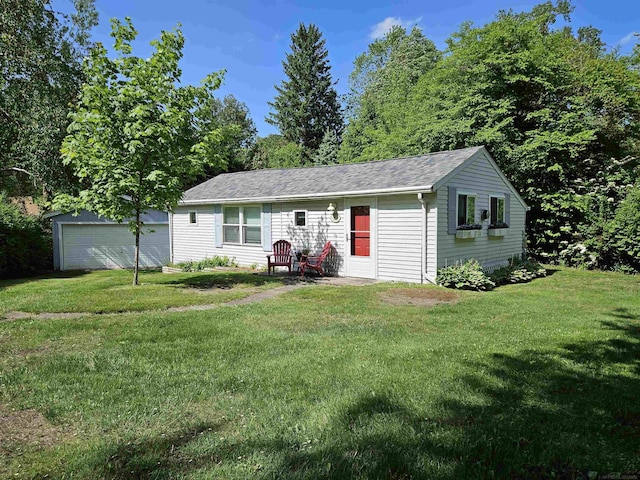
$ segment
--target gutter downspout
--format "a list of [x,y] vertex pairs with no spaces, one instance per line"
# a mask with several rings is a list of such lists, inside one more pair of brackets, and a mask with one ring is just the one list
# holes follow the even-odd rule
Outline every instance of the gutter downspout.
[[174,263],[173,242],[173,214],[170,210],[168,213],[169,227],[169,241],[170,255],[170,259],[169,261],[172,265]]
[[425,195],[421,192],[417,194],[418,201],[421,203],[422,208],[421,223],[422,221],[421,232],[421,284],[426,279],[428,283],[436,284],[435,278],[430,278],[427,271],[426,266],[427,238],[427,205],[424,196]]

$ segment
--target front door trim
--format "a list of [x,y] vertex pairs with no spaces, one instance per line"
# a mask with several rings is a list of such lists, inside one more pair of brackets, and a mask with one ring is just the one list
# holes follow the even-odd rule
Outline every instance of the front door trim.
[[[377,197],[344,197],[344,204],[345,252],[345,275],[349,276],[365,278],[377,279],[378,274],[377,247],[377,220],[378,216],[377,201]],[[351,243],[353,239],[351,237],[351,208],[357,206],[369,206],[370,218],[370,255],[367,257],[351,256]]]

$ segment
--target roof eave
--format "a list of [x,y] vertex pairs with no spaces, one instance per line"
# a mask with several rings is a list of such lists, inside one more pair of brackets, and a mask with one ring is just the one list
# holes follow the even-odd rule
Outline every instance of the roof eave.
[[329,192],[301,195],[283,195],[264,197],[224,198],[203,199],[189,200],[181,200],[178,205],[217,204],[238,204],[251,202],[254,203],[263,203],[293,201],[304,201],[318,199],[345,197],[357,197],[377,195],[384,195],[405,194],[431,192],[433,191],[433,185],[426,185],[424,186],[417,186],[396,188],[355,191]]

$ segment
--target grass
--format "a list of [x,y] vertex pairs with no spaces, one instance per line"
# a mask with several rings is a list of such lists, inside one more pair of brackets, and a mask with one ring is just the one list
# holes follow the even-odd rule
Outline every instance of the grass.
[[4,406],[5,425],[27,423],[21,415],[48,426],[42,439],[6,434],[0,445],[0,476],[15,478],[152,478],[156,479],[253,478],[313,479],[318,478],[587,478],[588,472],[640,472],[640,277],[562,269],[529,284],[505,286],[488,293],[460,292],[457,302],[430,307],[392,305],[383,300],[396,291],[411,299],[442,291],[433,287],[381,284],[362,287],[312,286],[261,303],[208,311],[176,313],[156,312],[42,321],[26,320],[0,323],[0,406]]
[[191,305],[220,303],[244,297],[258,290],[262,290],[282,285],[282,278],[259,275],[249,272],[239,272],[223,271],[217,272],[164,274],[157,271],[140,271],[140,285],[136,287],[131,286],[132,274],[130,270],[109,270],[85,272],[63,272],[39,278],[0,281],[0,315],[10,311],[21,311],[33,313],[44,312],[92,312],[96,313],[138,311]]

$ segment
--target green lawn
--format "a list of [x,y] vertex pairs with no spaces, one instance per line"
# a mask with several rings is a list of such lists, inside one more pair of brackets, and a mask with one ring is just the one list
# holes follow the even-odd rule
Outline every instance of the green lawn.
[[[640,472],[640,277],[562,269],[529,284],[502,287],[487,293],[462,292],[457,303],[427,307],[390,305],[381,299],[401,292],[415,298],[442,293],[438,288],[383,283],[362,287],[310,286],[257,304],[186,313],[153,312],[95,316],[80,319],[0,321],[0,449],[0,477],[13,478],[117,479],[138,478],[314,479],[319,478],[587,478],[588,472]],[[62,288],[70,279],[42,280],[4,288]],[[97,295],[101,276],[87,275],[85,287]],[[3,290],[1,302],[18,302]],[[196,274],[182,277],[187,284]]]
[[132,287],[132,272],[128,270],[110,270],[86,272],[62,272],[42,278],[0,281],[0,316],[8,311],[39,312],[115,312],[138,311],[199,304],[216,304],[244,297],[257,291],[282,285],[282,278],[265,276],[250,272],[234,272],[226,271],[195,273],[164,274],[158,271],[140,271],[140,286]]

